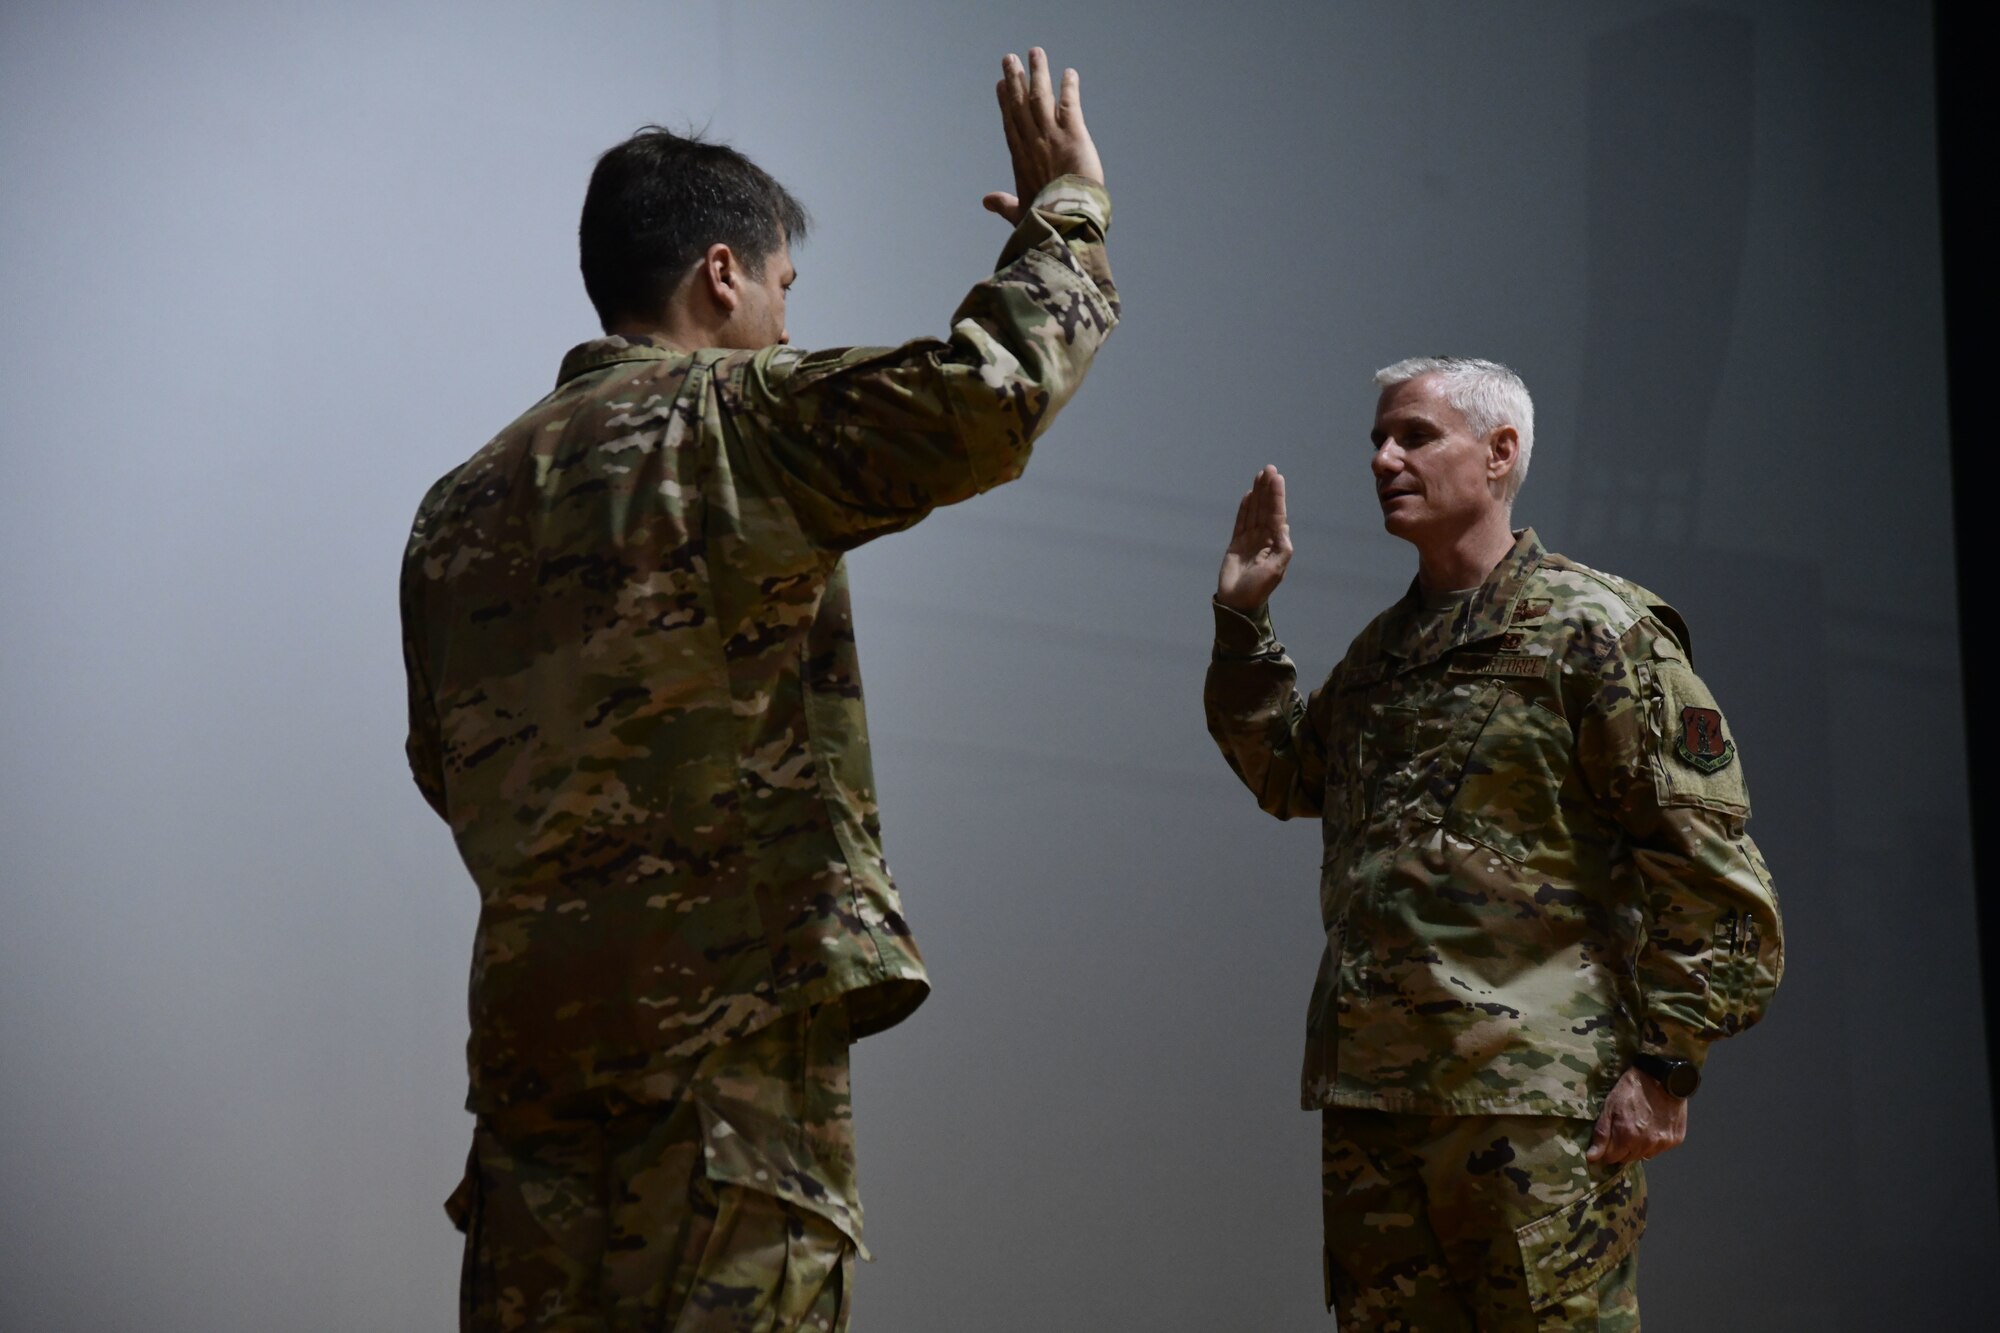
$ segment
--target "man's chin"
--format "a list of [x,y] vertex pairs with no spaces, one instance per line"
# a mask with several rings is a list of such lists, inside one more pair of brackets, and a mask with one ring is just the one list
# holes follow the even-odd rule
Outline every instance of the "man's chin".
[[1384,509],[1383,524],[1386,533],[1409,542],[1415,540],[1421,525],[1409,516],[1398,513],[1394,506]]

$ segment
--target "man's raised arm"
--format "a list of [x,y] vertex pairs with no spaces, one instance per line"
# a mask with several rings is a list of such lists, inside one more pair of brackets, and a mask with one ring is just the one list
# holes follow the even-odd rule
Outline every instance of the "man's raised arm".
[[1265,467],[1242,498],[1220,571],[1214,602],[1217,638],[1203,693],[1208,728],[1228,762],[1266,811],[1281,818],[1321,814],[1326,767],[1323,739],[1331,682],[1305,700],[1296,691],[1296,668],[1274,637],[1267,601],[1282,580],[1292,554],[1283,477],[1273,465]]
[[976,285],[956,310],[947,340],[921,339],[895,348],[850,348],[808,353],[778,346],[718,366],[724,404],[760,428],[738,432],[745,467],[767,470],[773,489],[785,495],[809,535],[831,549],[845,549],[916,522],[936,506],[959,501],[1021,475],[1033,444],[1076,390],[1118,317],[1119,304],[1104,248],[1111,208],[1097,151],[1083,122],[1078,75],[1066,70],[1058,95],[1039,47],[1026,65],[1009,54],[997,91],[1015,178],[1015,192],[990,192],[984,206],[1015,224],[993,275]]

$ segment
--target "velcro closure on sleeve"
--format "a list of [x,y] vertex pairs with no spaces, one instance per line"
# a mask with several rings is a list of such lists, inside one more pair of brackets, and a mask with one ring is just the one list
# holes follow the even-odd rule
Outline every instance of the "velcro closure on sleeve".
[[1742,818],[1749,816],[1749,801],[1741,757],[1737,752],[1734,737],[1708,688],[1685,662],[1661,659],[1652,668],[1655,698],[1653,763],[1661,807],[1695,806]]

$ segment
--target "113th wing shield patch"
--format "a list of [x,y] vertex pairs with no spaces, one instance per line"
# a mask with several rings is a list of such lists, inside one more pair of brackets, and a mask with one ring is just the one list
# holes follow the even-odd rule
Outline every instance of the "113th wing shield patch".
[[1677,755],[1684,761],[1703,773],[1715,773],[1731,763],[1735,754],[1734,743],[1723,735],[1723,718],[1717,709],[1687,705],[1681,710],[1680,728],[1675,747]]

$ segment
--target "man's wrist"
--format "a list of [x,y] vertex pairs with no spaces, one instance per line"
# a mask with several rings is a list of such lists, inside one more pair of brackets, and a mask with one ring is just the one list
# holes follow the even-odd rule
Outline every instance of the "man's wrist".
[[1676,1058],[1642,1050],[1634,1055],[1631,1062],[1633,1068],[1651,1078],[1672,1096],[1683,1100],[1693,1095],[1699,1088],[1701,1081],[1700,1067],[1693,1061]]
[[1215,655],[1219,658],[1251,659],[1266,656],[1277,648],[1270,619],[1268,603],[1260,604],[1248,611],[1238,610],[1216,598],[1212,598],[1215,623]]
[[1268,599],[1261,600],[1249,605],[1242,605],[1217,591],[1212,600],[1218,605],[1248,619],[1257,619],[1268,608]]

